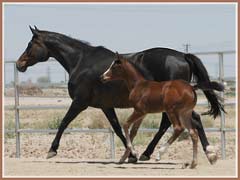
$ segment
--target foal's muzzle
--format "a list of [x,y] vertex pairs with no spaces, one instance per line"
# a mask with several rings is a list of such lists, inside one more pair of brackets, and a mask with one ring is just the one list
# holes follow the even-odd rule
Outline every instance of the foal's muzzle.
[[103,74],[100,76],[100,79],[103,84],[104,83],[108,82],[110,79],[111,78],[109,78]]

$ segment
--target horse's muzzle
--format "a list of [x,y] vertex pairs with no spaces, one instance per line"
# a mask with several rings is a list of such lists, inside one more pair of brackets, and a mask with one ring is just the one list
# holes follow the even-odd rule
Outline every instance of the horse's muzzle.
[[17,70],[21,72],[25,72],[27,68],[26,66],[22,66],[17,62],[16,61],[16,66]]

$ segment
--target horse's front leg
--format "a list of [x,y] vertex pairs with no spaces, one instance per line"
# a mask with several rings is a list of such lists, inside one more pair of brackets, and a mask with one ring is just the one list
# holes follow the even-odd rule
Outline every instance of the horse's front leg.
[[62,121],[59,127],[56,135],[54,140],[53,141],[50,149],[47,156],[47,159],[51,158],[57,155],[57,148],[58,150],[60,140],[62,135],[64,131],[73,119],[82,111],[87,108],[87,106],[79,103],[79,101],[75,100],[74,99],[68,111]]
[[[134,111],[125,123],[124,122],[123,128],[125,133],[127,144],[127,148],[124,154],[120,160],[120,163],[123,163],[128,156],[128,155],[130,152],[134,155],[136,156],[136,154],[133,148],[133,147],[130,136],[129,132],[129,128],[131,125],[133,123],[144,117],[144,114],[140,113],[141,112]],[[140,126],[139,124],[138,126]]]

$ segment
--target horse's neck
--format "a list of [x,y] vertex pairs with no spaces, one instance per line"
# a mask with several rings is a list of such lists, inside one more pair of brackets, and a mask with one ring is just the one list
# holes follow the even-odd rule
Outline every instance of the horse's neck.
[[63,66],[66,71],[70,74],[81,60],[81,57],[83,57],[84,50],[79,46],[80,47],[74,47],[73,45],[61,42],[55,41],[48,41],[47,44],[48,47],[50,52],[50,56],[54,58]]

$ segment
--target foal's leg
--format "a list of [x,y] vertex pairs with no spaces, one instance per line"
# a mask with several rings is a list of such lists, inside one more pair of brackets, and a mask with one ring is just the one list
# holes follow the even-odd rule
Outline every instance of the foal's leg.
[[134,123],[131,129],[130,134],[130,138],[131,142],[133,142],[133,138],[134,139],[141,124],[143,119],[145,116],[143,116],[140,118],[135,122]]
[[193,158],[190,168],[192,169],[196,167],[197,165],[197,151],[198,145],[197,147],[198,139],[198,133],[196,129],[195,128],[191,128],[189,131],[193,144]]
[[[137,155],[136,154],[133,149],[129,132],[129,128],[131,125],[133,123],[143,118],[144,114],[138,112],[134,110],[134,111],[125,123],[124,122],[123,128],[125,133],[127,144],[127,148],[124,154],[121,158],[119,162],[122,163],[125,161],[125,160],[129,155],[131,152],[133,155]],[[133,132],[132,135],[133,137]]]
[[154,150],[157,144],[161,138],[165,133],[170,126],[171,126],[171,122],[170,122],[168,117],[166,113],[164,113],[166,112],[162,113],[162,118],[158,132],[156,133],[153,139],[149,144],[145,151],[142,154],[139,159],[141,161],[146,161],[150,159],[150,157]]
[[196,129],[197,129],[200,140],[202,144],[203,149],[208,159],[211,164],[215,164],[217,160],[218,157],[217,156],[216,150],[215,150],[214,146],[210,145],[208,141],[205,133],[203,127],[201,120],[200,115],[198,114],[194,111],[192,112],[193,124],[195,124]]
[[160,160],[161,156],[166,152],[168,148],[179,136],[184,130],[184,129],[180,123],[179,118],[176,114],[170,113],[168,113],[168,115],[170,119],[173,124],[173,130],[174,130],[173,134],[169,139],[159,150],[159,155],[156,160]]
[[[192,114],[193,122],[193,123],[197,122],[198,126],[196,126],[203,149],[210,163],[212,164],[216,163],[217,159],[217,155],[216,151],[213,146],[209,145],[209,143],[206,136],[205,131],[204,131],[200,116],[194,110]],[[167,130],[170,127],[171,123],[168,118],[166,114],[167,113],[163,113],[161,123],[158,131],[151,142],[150,142],[148,146],[139,159],[141,161],[145,161],[150,159],[150,157],[154,150],[157,144],[161,138]]]
[[[123,143],[126,149],[127,147],[127,145],[126,140],[123,134],[122,129],[120,125],[114,109],[113,108],[110,108],[106,109],[102,109],[102,110],[109,121],[112,127],[116,134],[121,140]],[[137,162],[137,157],[133,156],[130,152],[130,154],[128,158],[128,162],[133,163]]]
[[195,123],[194,125],[191,118],[192,116],[192,112],[184,112],[182,113],[181,114],[181,118],[180,116],[181,124],[185,127],[187,128],[191,137],[193,145],[193,158],[192,162],[190,166],[191,169],[195,168],[197,165],[197,155],[198,145],[197,147],[198,139],[198,132],[196,128],[195,127]]

